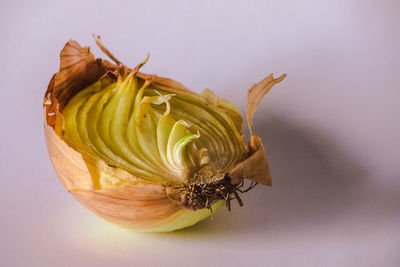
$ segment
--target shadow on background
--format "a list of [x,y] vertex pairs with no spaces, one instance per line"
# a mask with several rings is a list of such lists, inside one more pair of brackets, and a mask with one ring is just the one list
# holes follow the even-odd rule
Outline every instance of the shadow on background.
[[341,220],[345,216],[349,216],[358,205],[365,194],[366,172],[363,168],[345,154],[329,137],[318,131],[306,127],[302,127],[284,119],[274,117],[266,118],[262,121],[255,121],[255,131],[264,141],[264,145],[269,158],[273,182],[273,187],[267,187],[259,186],[243,196],[244,208],[235,205],[230,213],[224,209],[215,214],[214,222],[207,220],[191,228],[168,234],[180,237],[188,235],[193,236],[225,235],[231,233],[248,235],[262,233],[266,234],[270,232],[298,230],[299,228],[305,228]]

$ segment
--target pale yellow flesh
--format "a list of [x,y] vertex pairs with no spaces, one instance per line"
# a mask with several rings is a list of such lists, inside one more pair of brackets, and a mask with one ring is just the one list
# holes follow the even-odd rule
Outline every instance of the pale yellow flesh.
[[220,173],[225,173],[241,159],[246,149],[242,141],[242,135],[228,115],[202,100],[197,99],[191,96],[170,94],[165,91],[158,91],[145,84],[139,87],[135,76],[129,75],[125,80],[112,83],[105,83],[97,82],[73,97],[63,111],[64,122],[57,124],[63,129],[55,131],[62,133],[61,137],[72,147],[83,153],[90,154],[103,160],[108,164],[125,170],[145,180],[157,182],[168,181],[172,182],[187,183],[196,171],[209,164]]
[[190,227],[203,220],[210,216],[213,213],[217,211],[225,204],[225,200],[221,200],[211,206],[212,212],[208,209],[202,209],[194,211],[195,210],[183,209],[181,210],[172,215],[171,215],[170,219],[167,223],[157,226],[146,228],[134,228],[126,226],[115,224],[121,227],[131,229],[140,232],[171,232],[177,230],[179,230]]

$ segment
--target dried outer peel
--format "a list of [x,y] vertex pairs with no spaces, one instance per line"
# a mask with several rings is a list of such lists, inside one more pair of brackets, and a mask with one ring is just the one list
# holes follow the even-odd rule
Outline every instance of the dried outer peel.
[[233,184],[239,184],[244,178],[260,184],[271,186],[271,178],[267,155],[266,155],[261,138],[252,132],[252,120],[256,110],[263,97],[265,96],[275,84],[281,82],[286,77],[286,73],[275,80],[272,73],[270,75],[258,83],[255,84],[248,90],[246,106],[246,117],[250,134],[250,139],[248,147],[249,151],[246,159],[234,167],[229,173]]

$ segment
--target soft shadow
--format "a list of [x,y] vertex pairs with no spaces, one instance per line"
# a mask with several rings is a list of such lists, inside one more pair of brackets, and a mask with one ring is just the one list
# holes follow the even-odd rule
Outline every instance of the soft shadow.
[[349,215],[355,207],[360,204],[360,194],[364,194],[366,182],[366,173],[362,167],[343,152],[339,146],[324,133],[316,129],[300,126],[288,120],[276,117],[270,117],[255,122],[256,127],[255,131],[264,141],[264,145],[269,158],[273,182],[273,186],[269,188],[260,186],[243,195],[244,208],[234,205],[232,212],[223,210],[215,214],[213,223],[209,220],[202,222],[191,228],[171,233],[166,235],[181,238],[199,236],[206,238],[211,235],[246,235],[257,234],[261,232],[266,234],[279,231],[288,231],[320,225],[339,220],[345,216]]

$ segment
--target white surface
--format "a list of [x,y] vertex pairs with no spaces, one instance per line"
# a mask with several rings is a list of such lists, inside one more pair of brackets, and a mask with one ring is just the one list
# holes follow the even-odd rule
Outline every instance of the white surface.
[[[400,266],[400,190],[399,173],[400,143],[399,139],[400,5],[397,1],[167,1],[32,1],[2,1],[0,5],[0,80],[1,88],[0,113],[1,125],[0,250],[0,265],[5,266],[367,266]],[[92,33],[101,34],[105,45],[124,63],[134,66],[150,52],[152,56],[143,71],[173,78],[198,92],[207,87],[233,102],[243,112],[246,89],[270,73],[287,73],[288,77],[267,96],[256,114],[255,130],[263,139],[269,156],[273,178],[273,188],[258,187],[244,196],[245,208],[235,206],[229,214],[225,209],[216,214],[213,222],[208,220],[190,229],[169,234],[140,234],[117,228],[102,221],[87,211],[65,191],[54,173],[45,147],[42,129],[42,97],[51,76],[58,68],[58,55],[65,42],[72,38],[84,45],[91,45],[96,56],[102,56],[91,38]]]

